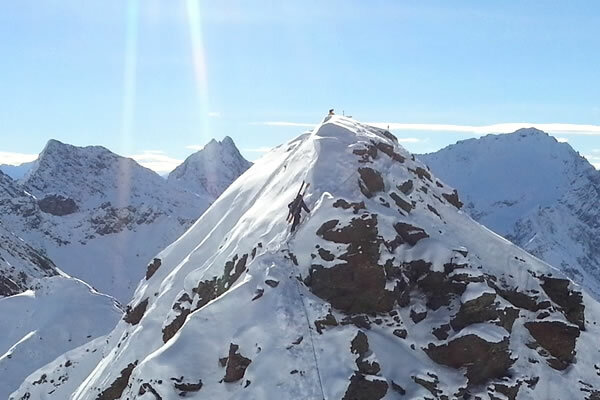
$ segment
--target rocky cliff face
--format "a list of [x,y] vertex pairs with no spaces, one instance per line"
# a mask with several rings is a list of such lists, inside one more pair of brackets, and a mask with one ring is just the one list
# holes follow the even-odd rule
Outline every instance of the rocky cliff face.
[[[155,257],[122,320],[107,338],[68,353],[31,375],[10,398],[85,399],[250,398],[365,399],[422,398],[444,399],[597,398],[600,388],[597,341],[600,305],[558,271],[463,215],[460,196],[399,145],[391,133],[337,115],[313,130],[271,151],[231,186],[186,234]],[[302,180],[312,183],[305,200],[312,210],[293,236],[286,221],[287,203],[294,198]]]
[[600,212],[596,209],[600,199],[600,173],[566,143],[560,143],[544,132],[534,129],[522,129],[511,134],[495,135],[460,142],[435,153],[419,156],[424,161],[445,181],[457,187],[465,203],[465,211],[475,219],[543,260],[558,268],[600,299]]

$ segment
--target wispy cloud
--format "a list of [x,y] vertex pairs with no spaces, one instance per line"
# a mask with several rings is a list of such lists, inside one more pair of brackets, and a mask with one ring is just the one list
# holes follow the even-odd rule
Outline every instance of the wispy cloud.
[[17,153],[15,152],[0,152],[0,164],[17,165],[24,163],[33,161],[38,158],[38,154]]
[[222,116],[223,115],[219,112],[214,111],[212,112],[208,112],[208,116],[212,118],[221,118]]
[[[450,132],[464,133],[476,135],[499,133],[510,133],[522,128],[529,128],[533,127],[552,134],[600,136],[600,125],[580,124],[552,123],[537,123],[527,122],[505,123],[485,125],[468,125],[446,124],[414,123],[382,122],[368,122],[367,124],[381,128],[399,131],[427,131]],[[250,125],[277,126],[304,127],[313,127],[317,124],[289,121],[265,121],[261,122],[251,122]]]
[[271,150],[272,149],[271,147],[263,146],[262,147],[254,148],[246,148],[242,149],[242,151],[247,152],[261,153],[265,153]]
[[557,137],[556,140],[561,143],[566,143],[570,140],[567,138],[561,137]]
[[254,125],[275,126],[296,127],[313,127],[317,125],[313,123],[302,123],[298,122],[282,121],[264,121],[262,122],[250,122],[249,125]]
[[156,150],[145,150],[140,153],[129,156],[139,163],[139,164],[160,174],[164,174],[171,171],[184,161],[169,156],[162,151]]
[[463,125],[441,124],[406,123],[384,122],[371,122],[370,125],[385,128],[389,127],[392,130],[427,131],[457,132],[477,135],[499,133],[510,133],[522,128],[528,128],[533,127],[549,133],[568,135],[600,135],[600,125],[573,124],[555,123],[531,123],[527,122],[515,123],[508,123],[485,125]]
[[398,138],[398,142],[403,143],[419,143],[423,141],[423,140],[419,138],[414,138],[410,137],[408,138]]

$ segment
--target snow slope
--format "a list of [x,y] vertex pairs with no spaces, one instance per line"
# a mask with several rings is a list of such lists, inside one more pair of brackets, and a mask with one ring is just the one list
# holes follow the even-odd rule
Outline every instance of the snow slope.
[[459,142],[435,153],[419,156],[438,176],[458,189],[466,204],[465,210],[476,220],[547,262],[559,268],[600,299],[600,213],[597,206],[600,202],[600,173],[566,143],[559,143],[556,139],[541,131],[532,128],[519,130],[511,134],[493,135]]
[[[555,399],[594,398],[600,395],[598,335],[599,304],[557,271],[462,214],[458,196],[401,147],[390,133],[337,115],[309,132],[271,151],[240,177],[181,238],[159,253],[137,289],[125,317],[105,339],[71,351],[29,376],[10,399],[169,399],[183,397],[194,399],[371,399],[432,398]],[[305,200],[312,211],[293,236],[286,221],[287,206],[304,179],[312,184]]]
[[3,332],[0,336],[0,398],[5,399],[18,387],[29,374],[48,363],[64,353],[110,332],[122,315],[122,311],[118,308],[114,299],[96,292],[82,281],[64,276],[56,276],[38,280],[32,289],[10,297],[0,298],[0,320],[3,324]]
[[253,164],[243,158],[233,141],[230,137],[226,136],[222,141],[211,140],[203,149],[191,155],[180,165],[171,172],[168,177],[168,181],[175,186],[181,187],[198,194],[203,194],[207,193],[214,199],[218,198],[232,182],[250,167]]
[[12,391],[16,390],[28,375],[64,353],[110,331],[122,315],[122,311],[116,307],[115,300],[92,290],[89,286],[78,280],[64,275],[53,262],[30,246],[0,223],[0,321],[2,325],[2,334],[0,334],[0,399],[6,399]]

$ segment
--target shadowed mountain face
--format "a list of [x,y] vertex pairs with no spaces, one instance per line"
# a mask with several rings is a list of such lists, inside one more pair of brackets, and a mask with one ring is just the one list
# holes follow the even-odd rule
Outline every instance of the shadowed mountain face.
[[600,296],[600,215],[597,205],[600,201],[600,173],[566,143],[560,143],[544,132],[534,129],[522,129],[511,134],[486,136],[461,142],[434,153],[419,156],[440,177],[457,188],[465,203],[465,209],[474,219],[517,244],[536,256],[561,270],[596,296]]
[[[401,147],[390,133],[337,115],[313,130],[269,152],[236,181],[182,237],[156,256],[135,293],[123,319],[106,339],[68,353],[31,375],[12,398],[83,399],[154,398],[163,399],[179,397],[233,399],[264,398],[298,399],[470,398],[593,398],[600,395],[597,362],[599,304],[557,271],[462,214],[462,198]],[[294,198],[303,180],[312,183],[305,199],[311,211],[293,235],[289,230],[287,204]],[[56,384],[59,375],[68,378]]]

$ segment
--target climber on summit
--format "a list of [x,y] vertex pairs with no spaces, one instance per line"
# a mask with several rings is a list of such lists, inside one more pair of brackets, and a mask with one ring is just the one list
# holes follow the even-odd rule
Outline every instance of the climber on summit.
[[323,122],[327,122],[327,121],[332,118],[331,117],[335,115],[334,109],[330,109],[327,116],[325,117]]
[[302,185],[296,197],[293,201],[288,204],[289,211],[288,218],[288,222],[292,222],[291,232],[293,233],[297,227],[300,221],[302,208],[308,213],[310,213],[309,209],[306,205],[304,201],[303,197],[310,184],[306,184],[302,181]]

